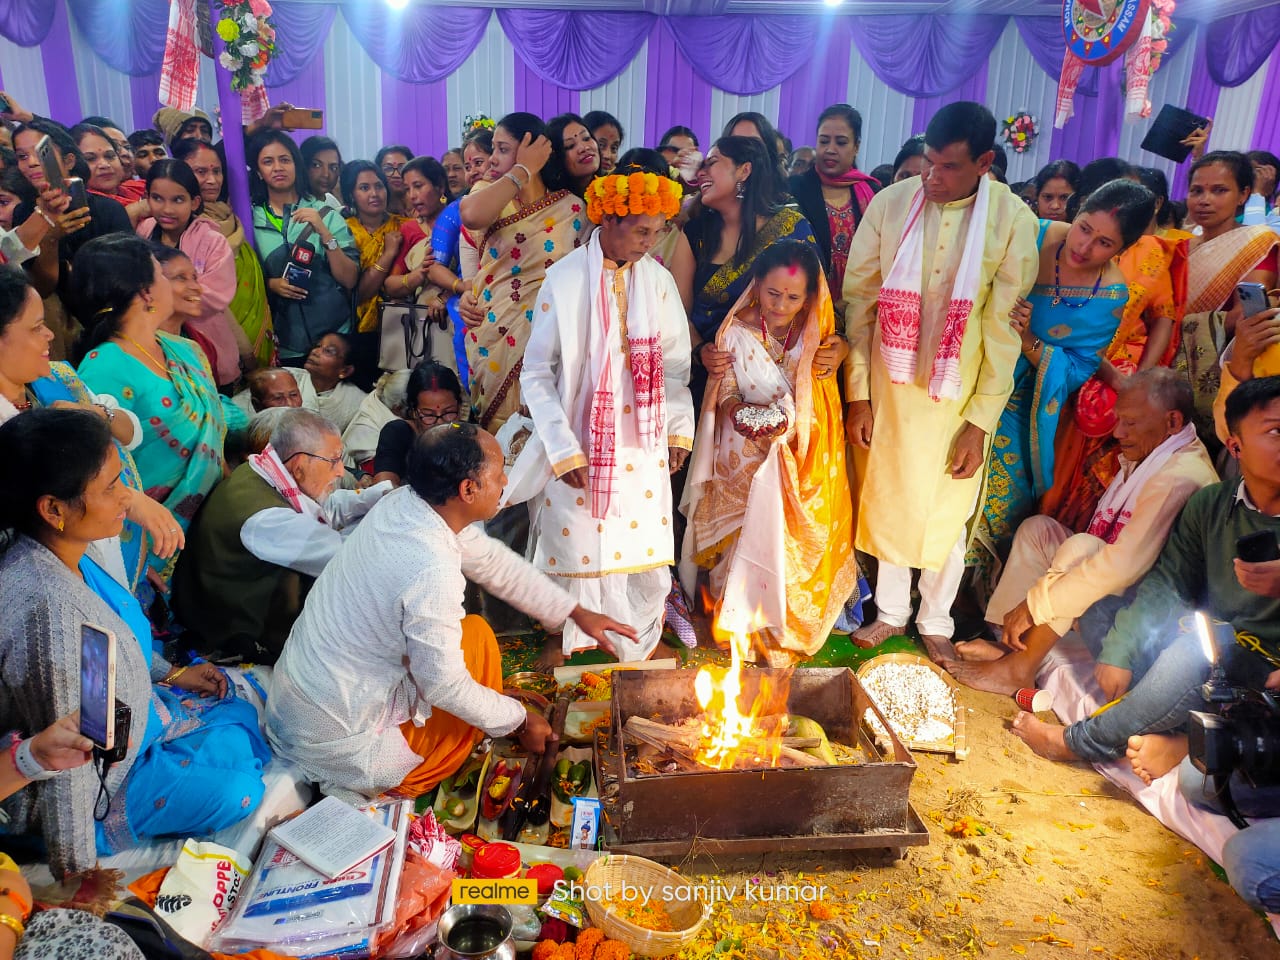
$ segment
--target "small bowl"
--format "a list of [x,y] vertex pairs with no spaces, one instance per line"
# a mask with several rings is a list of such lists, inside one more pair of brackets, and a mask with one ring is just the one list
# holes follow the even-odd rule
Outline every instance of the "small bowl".
[[509,675],[503,679],[504,686],[532,692],[548,697],[554,695],[557,689],[557,684],[553,676],[533,671],[523,671]]

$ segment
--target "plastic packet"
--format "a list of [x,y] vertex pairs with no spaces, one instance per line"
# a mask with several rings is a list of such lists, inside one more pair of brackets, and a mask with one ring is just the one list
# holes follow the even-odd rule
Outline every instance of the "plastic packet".
[[212,937],[210,948],[218,952],[235,953],[264,948],[286,956],[307,957],[331,954],[343,957],[369,954],[380,932],[394,924],[404,858],[411,801],[393,800],[373,804],[366,812],[397,832],[396,841],[390,847],[331,880],[301,862],[268,836],[232,913]]
[[570,893],[571,885],[563,883],[558,885],[555,891],[538,910],[545,917],[558,919],[576,928],[583,928],[588,925],[588,921],[583,903],[573,897]]
[[199,946],[206,947],[214,931],[230,913],[250,869],[250,861],[235,850],[218,844],[187,839],[176,863],[167,873],[157,893],[155,911],[186,939]]

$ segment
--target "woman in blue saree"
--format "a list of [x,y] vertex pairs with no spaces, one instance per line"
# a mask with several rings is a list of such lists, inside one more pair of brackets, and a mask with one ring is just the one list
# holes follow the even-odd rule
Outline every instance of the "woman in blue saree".
[[[145,240],[117,234],[90,242],[77,254],[73,281],[90,345],[78,368],[79,376],[93,392],[112,395],[120,405],[136,414],[142,426],[143,441],[132,453],[147,494],[171,510],[184,532],[212,487],[224,474],[225,413],[206,357],[194,342],[159,329],[174,309],[170,285]],[[165,583],[170,577],[177,557],[163,558],[152,553],[147,563]]]
[[98,856],[115,853],[153,837],[206,835],[240,821],[256,808],[264,794],[260,771],[271,758],[252,705],[236,698],[223,673],[207,663],[177,669],[152,652],[150,625],[135,597],[103,569],[95,544],[119,534],[131,493],[121,482],[121,462],[105,422],[90,412],[63,409],[33,409],[0,426],[0,526],[16,531],[0,558],[0,727],[33,733],[80,707],[82,675],[80,632],[86,622],[115,635],[116,698],[132,711],[125,758],[110,767],[101,786],[92,765],[68,771],[12,796],[4,804],[9,833],[43,839],[54,874],[60,877],[94,867]]
[[1054,441],[1059,417],[1069,397],[1098,369],[1102,351],[1110,344],[1128,297],[1128,284],[1113,260],[1141,237],[1154,212],[1154,197],[1145,187],[1128,180],[1115,180],[1093,192],[1071,224],[1042,221],[1039,234],[1040,270],[1036,285],[1011,316],[1022,337],[1022,352],[1014,371],[1014,387],[991,442],[984,491],[966,562],[977,569],[975,584],[983,595],[988,593],[1019,524],[1035,512],[1037,501],[1054,483]]

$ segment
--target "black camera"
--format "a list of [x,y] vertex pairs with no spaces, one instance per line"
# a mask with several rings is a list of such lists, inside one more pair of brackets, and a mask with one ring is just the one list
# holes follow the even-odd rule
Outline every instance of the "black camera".
[[1260,786],[1280,783],[1280,708],[1271,692],[1239,691],[1238,698],[1222,705],[1218,713],[1191,711],[1189,718],[1188,745],[1190,758],[1195,767],[1206,775],[1225,778],[1238,771],[1253,785]]

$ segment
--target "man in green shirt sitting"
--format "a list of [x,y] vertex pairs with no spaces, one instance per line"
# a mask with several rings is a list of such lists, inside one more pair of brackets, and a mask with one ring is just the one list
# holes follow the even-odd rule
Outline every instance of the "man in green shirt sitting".
[[[1141,581],[1133,603],[1119,613],[1103,644],[1094,675],[1106,699],[1118,701],[1090,718],[1064,727],[1043,723],[1027,712],[1015,719],[1014,732],[1038,754],[1050,759],[1110,762],[1127,752],[1137,774],[1148,783],[1176,767],[1187,753],[1187,738],[1181,731],[1189,711],[1203,706],[1200,688],[1210,672],[1191,616],[1197,609],[1223,624],[1217,631],[1219,659],[1233,685],[1280,688],[1280,560],[1250,564],[1237,557],[1237,540],[1264,531],[1280,537],[1280,375],[1250,380],[1236,389],[1226,402],[1229,453],[1239,462],[1243,478],[1208,486],[1193,495],[1180,514],[1153,570]],[[1235,632],[1236,643],[1222,642],[1229,628]]]

